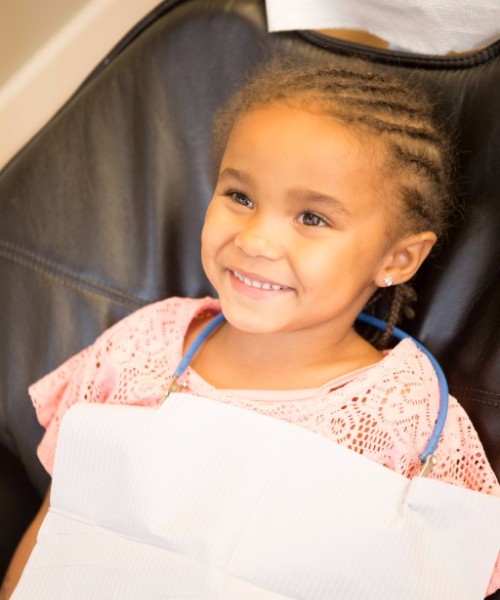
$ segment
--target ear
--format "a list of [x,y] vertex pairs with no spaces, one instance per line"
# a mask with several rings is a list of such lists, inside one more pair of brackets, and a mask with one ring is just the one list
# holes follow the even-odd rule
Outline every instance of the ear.
[[394,242],[386,253],[376,277],[375,282],[378,287],[387,287],[387,278],[391,278],[389,285],[396,285],[410,280],[417,271],[429,254],[437,239],[436,235],[430,231],[409,235]]

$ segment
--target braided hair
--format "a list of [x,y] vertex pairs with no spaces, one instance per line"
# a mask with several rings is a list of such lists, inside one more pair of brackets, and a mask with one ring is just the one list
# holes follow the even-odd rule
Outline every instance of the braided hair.
[[[391,207],[398,225],[394,235],[400,236],[432,230],[440,240],[445,232],[453,206],[451,190],[451,167],[453,163],[449,139],[436,117],[433,104],[425,93],[414,84],[394,78],[358,60],[352,60],[341,65],[305,66],[291,66],[280,63],[272,63],[254,73],[249,80],[216,117],[214,129],[214,159],[219,163],[234,123],[244,114],[269,104],[280,103],[324,114],[352,127],[360,133],[369,135],[383,150],[387,172],[398,176],[390,178],[394,181],[391,199]],[[410,318],[415,315],[411,306],[416,300],[416,293],[410,284],[404,283],[390,288],[380,288],[367,303],[365,310],[387,321],[388,327],[384,333],[377,332],[368,340],[379,348],[386,347],[394,327],[402,317]]]

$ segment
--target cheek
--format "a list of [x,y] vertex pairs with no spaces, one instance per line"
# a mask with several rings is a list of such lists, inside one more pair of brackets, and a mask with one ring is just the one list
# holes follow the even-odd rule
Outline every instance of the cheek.
[[216,222],[217,221],[216,216],[217,212],[214,208],[214,201],[212,200],[209,204],[207,208],[204,221],[201,235],[202,251],[204,247],[210,245],[214,237],[214,231],[217,227]]
[[202,232],[201,239],[201,258],[203,267],[207,275],[209,275],[207,271],[212,261],[215,250],[213,247],[213,237],[211,228],[209,224],[205,221]]
[[211,241],[213,237],[212,230],[212,226],[210,216],[210,204],[206,213],[204,222],[201,234],[201,254],[202,264],[206,272],[207,269],[207,264],[208,258],[210,254]]
[[363,247],[363,241],[354,243],[353,239],[349,238],[344,240],[337,239],[333,242],[311,249],[303,248],[297,255],[297,259],[294,266],[299,278],[310,290],[319,295],[330,295],[339,298],[345,294],[356,294],[366,287],[371,285],[378,260],[378,256],[375,248],[368,244],[369,248]]
[[229,241],[234,238],[237,229],[237,225],[231,213],[219,200],[210,202],[207,210],[202,231],[202,245],[211,249],[220,248]]
[[220,211],[211,205],[208,207],[201,235],[201,255],[202,265],[208,278],[211,279],[215,269],[215,263],[218,253],[224,244],[224,228],[220,216]]

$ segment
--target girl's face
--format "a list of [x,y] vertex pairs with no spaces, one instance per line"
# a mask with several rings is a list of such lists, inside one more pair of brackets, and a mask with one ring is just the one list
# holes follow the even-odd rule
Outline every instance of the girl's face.
[[202,236],[202,261],[206,274],[218,293],[223,311],[229,323],[240,330],[256,333],[290,332],[310,328],[333,328],[341,333],[350,328],[357,315],[383,278],[382,268],[391,243],[388,233],[391,216],[385,198],[380,153],[373,139],[362,141],[345,126],[328,117],[281,104],[273,104],[246,113],[236,122],[227,143],[215,192],[208,209]]

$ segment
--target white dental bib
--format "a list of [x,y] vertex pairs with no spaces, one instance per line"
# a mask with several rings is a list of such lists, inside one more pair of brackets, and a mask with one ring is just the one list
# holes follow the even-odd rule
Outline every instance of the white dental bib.
[[500,499],[424,478],[410,480],[301,427],[232,406],[186,394],[172,394],[160,408],[79,404],[69,410],[63,422],[58,446],[49,512],[42,526],[37,543],[13,599],[72,599],[214,599],[409,600],[482,600],[500,548]]

